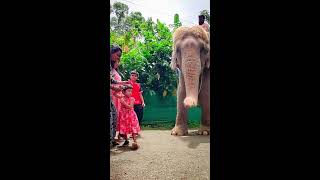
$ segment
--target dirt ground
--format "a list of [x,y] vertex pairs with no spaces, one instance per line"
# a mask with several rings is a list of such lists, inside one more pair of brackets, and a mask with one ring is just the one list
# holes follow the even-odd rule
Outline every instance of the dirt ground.
[[137,139],[140,146],[138,150],[134,151],[130,149],[132,141],[131,139],[129,147],[124,147],[118,146],[110,150],[110,156],[111,160],[110,165],[110,180],[126,180],[130,179],[141,180],[161,179],[176,180],[201,180],[210,179],[210,136],[205,136],[197,135],[195,130],[189,130],[189,136],[172,136],[169,130],[145,130],[141,132],[141,136]]

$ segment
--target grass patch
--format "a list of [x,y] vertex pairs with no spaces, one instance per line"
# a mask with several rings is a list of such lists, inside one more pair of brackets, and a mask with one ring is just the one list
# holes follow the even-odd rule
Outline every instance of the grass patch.
[[[174,126],[175,125],[175,121],[148,121],[146,122],[142,122],[141,127],[144,130],[171,130]],[[200,122],[198,121],[192,121],[192,120],[188,122],[188,128],[191,129],[196,129],[200,127]]]

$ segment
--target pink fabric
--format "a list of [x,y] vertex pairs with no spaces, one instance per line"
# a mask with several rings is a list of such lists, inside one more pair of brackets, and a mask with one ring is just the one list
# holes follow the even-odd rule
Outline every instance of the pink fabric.
[[114,69],[112,69],[112,74],[114,75],[114,79],[117,81],[121,81],[121,77],[118,72]]
[[[119,99],[115,96],[116,92],[116,91],[111,90],[112,99],[117,110],[117,114],[119,115],[120,107],[121,109],[120,103],[120,99]],[[112,74],[114,75],[114,79],[117,81],[121,81],[121,77],[118,72],[114,69],[112,69]],[[122,95],[122,92],[120,91],[117,93],[120,95]]]
[[[120,133],[121,134],[125,134],[138,133],[140,132],[140,128],[137,116],[133,108],[131,109],[130,109],[125,106],[121,104],[121,106],[119,114],[118,125],[119,125],[117,129]],[[125,97],[123,98],[126,103],[130,104],[131,99],[135,99],[132,97]]]

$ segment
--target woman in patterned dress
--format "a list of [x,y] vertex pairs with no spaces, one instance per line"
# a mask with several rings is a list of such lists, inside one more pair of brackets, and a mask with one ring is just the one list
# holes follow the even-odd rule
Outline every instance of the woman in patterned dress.
[[[114,146],[119,145],[115,142],[114,138],[116,134],[116,130],[117,118],[117,111],[113,102],[112,99],[111,94],[110,97],[110,146]],[[111,64],[110,66],[110,86],[111,90],[118,91],[119,91],[122,89],[119,87],[113,85],[118,83],[114,80],[111,75]]]
[[[120,60],[122,53],[122,51],[120,47],[118,46],[112,46],[111,49],[110,53],[111,55],[111,68],[112,66],[111,72],[114,79],[114,80],[119,82],[122,80],[121,75],[122,74],[118,71],[119,63],[120,65]],[[117,116],[119,116],[119,112],[121,107],[120,104],[120,98],[124,97],[122,96],[124,95],[120,92],[122,91],[111,91],[112,100],[117,111]],[[119,121],[117,121],[116,128],[116,132],[115,139],[119,140]]]

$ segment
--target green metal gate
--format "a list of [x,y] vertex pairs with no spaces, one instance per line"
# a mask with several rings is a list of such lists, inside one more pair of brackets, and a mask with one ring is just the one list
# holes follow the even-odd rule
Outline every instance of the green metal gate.
[[[174,126],[175,122],[176,115],[177,109],[176,105],[177,97],[175,96],[168,96],[162,97],[164,96],[146,94],[144,97],[146,105],[145,109],[144,110],[144,116],[142,121],[142,125],[146,125],[161,126],[165,125]],[[198,107],[193,108],[189,109],[188,113],[189,125],[194,126],[198,126],[201,118],[201,109]]]

